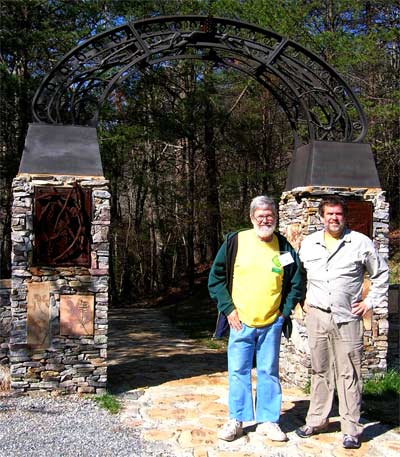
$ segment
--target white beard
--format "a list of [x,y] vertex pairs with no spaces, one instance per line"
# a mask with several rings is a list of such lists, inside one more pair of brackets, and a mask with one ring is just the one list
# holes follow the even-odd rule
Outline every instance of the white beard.
[[270,238],[273,234],[276,227],[276,222],[275,224],[267,226],[266,225],[260,226],[255,227],[255,231],[257,235],[260,239],[266,239]]

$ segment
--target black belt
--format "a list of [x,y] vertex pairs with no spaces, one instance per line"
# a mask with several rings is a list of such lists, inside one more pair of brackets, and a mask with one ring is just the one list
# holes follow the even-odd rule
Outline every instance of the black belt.
[[331,313],[331,309],[329,308],[326,309],[318,307],[314,307],[319,310],[327,313]]

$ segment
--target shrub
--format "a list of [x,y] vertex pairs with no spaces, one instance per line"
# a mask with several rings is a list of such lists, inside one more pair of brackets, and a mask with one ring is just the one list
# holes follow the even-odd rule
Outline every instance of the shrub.
[[118,399],[113,395],[109,393],[107,393],[102,395],[94,397],[95,402],[101,407],[105,409],[111,413],[112,414],[116,414],[120,411],[121,407],[121,405]]

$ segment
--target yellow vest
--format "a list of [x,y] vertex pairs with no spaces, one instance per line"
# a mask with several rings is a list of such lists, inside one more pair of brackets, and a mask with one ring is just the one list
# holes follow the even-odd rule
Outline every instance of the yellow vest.
[[275,234],[271,242],[264,242],[258,238],[254,229],[238,232],[238,249],[235,261],[233,275],[232,298],[240,319],[246,325],[252,327],[261,327],[272,324],[280,314],[279,308],[281,299],[283,276],[283,269],[280,265],[278,258],[280,253],[278,239]]

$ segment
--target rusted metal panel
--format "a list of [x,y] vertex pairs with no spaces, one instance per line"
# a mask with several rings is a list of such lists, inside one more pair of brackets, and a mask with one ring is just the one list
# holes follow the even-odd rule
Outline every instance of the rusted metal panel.
[[366,201],[362,201],[348,200],[347,203],[348,211],[347,220],[347,224],[350,229],[360,232],[364,234],[372,239],[373,229],[373,206],[371,202]]
[[49,347],[50,341],[49,325],[50,319],[50,286],[49,282],[40,282],[36,283],[27,283],[27,344],[36,348],[45,348]]
[[61,266],[90,266],[91,203],[91,190],[82,188],[75,182],[71,188],[46,186],[35,188],[34,215],[34,244],[33,248],[34,258],[34,263],[38,265]]
[[94,331],[94,295],[60,295],[60,334],[67,336],[86,336],[93,335]]

